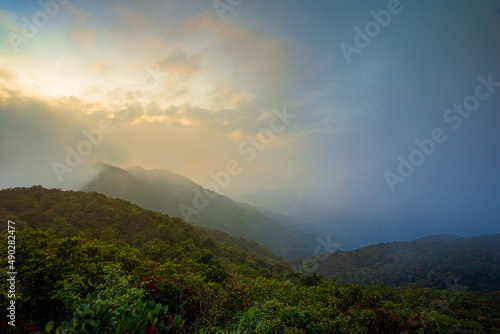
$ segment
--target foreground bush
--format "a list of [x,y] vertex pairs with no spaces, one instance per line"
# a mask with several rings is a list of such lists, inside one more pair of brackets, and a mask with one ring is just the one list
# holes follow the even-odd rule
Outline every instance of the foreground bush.
[[[228,274],[212,255],[201,255],[195,260],[185,259],[182,266],[167,261],[162,264],[152,261],[139,251],[128,246],[87,239],[82,237],[59,238],[52,232],[26,229],[18,232],[17,259],[22,266],[17,273],[16,328],[3,324],[0,331],[14,333],[60,332],[65,333],[236,333],[497,333],[500,326],[500,293],[476,293],[464,291],[413,288],[365,287],[339,284],[334,281],[302,276],[295,274],[279,278],[249,277]],[[0,307],[5,308],[8,302],[6,280],[0,282],[2,290]],[[7,265],[6,259],[1,259],[4,272]]]

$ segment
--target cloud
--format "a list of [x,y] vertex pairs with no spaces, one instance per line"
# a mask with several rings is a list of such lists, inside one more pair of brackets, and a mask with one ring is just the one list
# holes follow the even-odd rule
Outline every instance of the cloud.
[[[233,110],[215,112],[187,104],[165,108],[153,103],[146,105],[130,104],[118,110],[126,111],[127,118],[121,119],[122,113],[113,111],[98,104],[86,102],[75,97],[61,98],[40,98],[27,96],[19,92],[1,90],[0,117],[0,154],[2,158],[0,165],[0,187],[25,186],[35,184],[66,189],[76,189],[97,172],[92,168],[95,162],[105,162],[121,166],[140,165],[150,168],[167,168],[187,176],[200,183],[207,182],[208,172],[220,170],[230,159],[246,164],[245,156],[238,153],[238,145],[249,138],[248,133],[256,133],[270,122],[267,118],[255,123],[243,113]],[[289,157],[288,135],[281,132],[258,158],[258,166],[254,163],[248,164],[246,177],[242,179],[243,184],[256,184],[250,179],[260,173],[273,173],[287,165],[298,165],[298,156]],[[83,132],[98,129],[102,119],[109,119],[114,128],[111,133],[104,135],[103,139],[73,172],[64,174],[64,183],[59,182],[51,165],[55,161],[65,165],[69,147],[75,150],[80,142],[88,139]]]
[[11,32],[18,34],[21,34],[20,27],[11,23],[13,21],[16,19],[14,15],[6,10],[0,9],[0,31]]
[[[82,164],[76,173],[69,174],[64,183],[59,182],[51,167],[51,163],[56,160],[63,162],[66,154],[65,145],[74,145],[80,138],[82,129],[91,128],[91,122],[83,124],[82,104],[72,99],[55,101],[43,100],[8,91],[1,89],[0,94],[1,98],[0,111],[0,154],[2,158],[0,164],[0,187],[29,186],[36,184],[66,189],[76,188],[92,174],[92,166],[88,163]],[[81,109],[76,113],[68,113],[67,110],[76,110]]]
[[185,49],[182,45],[176,45],[169,49],[166,57],[161,60],[158,64],[162,71],[166,71],[169,75],[177,77],[190,78],[199,73],[201,70],[198,57],[188,55]]
[[67,11],[70,15],[68,18],[69,22],[75,27],[80,27],[86,24],[89,20],[91,18],[94,16],[91,12],[82,8],[78,7],[72,3],[68,3],[63,6],[63,10]]
[[246,96],[238,91],[234,90],[229,87],[215,87],[212,94],[212,98],[217,109],[232,109],[230,108],[238,109],[243,106],[248,104],[251,100],[251,96]]
[[236,87],[245,94],[262,93],[266,91],[272,92],[278,89],[287,88],[287,76],[291,57],[287,54],[285,41],[275,38],[255,29],[236,26],[218,19],[214,11],[207,11],[186,20],[185,26],[189,36],[204,46],[203,51],[204,61],[212,72],[219,82]]
[[242,138],[242,134],[240,130],[237,130],[232,132],[227,135],[229,139],[231,139],[233,141],[240,141]]
[[[68,8],[75,23],[68,22],[68,51],[59,58],[67,60],[65,70],[58,69],[58,82],[65,88],[64,76],[78,79],[79,91],[74,90],[73,98],[58,98],[57,93],[51,96],[39,94],[36,99],[49,119],[59,119],[58,128],[42,123],[44,129],[58,136],[52,143],[38,143],[50,158],[39,164],[45,168],[53,160],[64,161],[67,145],[72,147],[82,140],[82,129],[94,129],[102,117],[110,117],[117,129],[85,160],[89,163],[96,161],[104,161],[122,166],[138,164],[147,167],[166,167],[202,182],[210,170],[216,170],[232,159],[246,161],[238,152],[238,144],[255,136],[269,125],[273,109],[285,106],[297,117],[274,141],[259,158],[259,166],[251,165],[242,184],[256,186],[253,178],[266,173],[301,164],[299,155],[287,153],[301,150],[306,146],[301,142],[309,135],[330,134],[335,123],[324,124],[325,117],[318,106],[303,101],[303,92],[297,90],[297,80],[301,80],[300,63],[290,51],[289,41],[269,34],[252,26],[246,26],[240,22],[220,21],[213,11],[187,16],[165,18],[151,11],[147,3],[137,7],[137,3],[124,4],[112,0],[104,11],[110,13],[88,13],[73,6]],[[138,99],[137,91],[145,82],[148,87]],[[92,46],[92,54],[81,52],[81,46]],[[10,99],[19,103],[26,98],[21,95]],[[124,112],[128,113],[125,120],[118,117]],[[54,180],[49,168],[48,180]],[[72,90],[53,90],[53,92],[67,92]],[[47,59],[39,59],[41,64],[47,63]],[[52,77],[47,77],[46,83],[52,82]],[[71,129],[70,134],[60,129]],[[38,67],[42,73],[45,68]]]
[[72,36],[76,43],[81,43],[87,46],[93,46],[95,43],[96,33],[94,30],[90,29],[80,29],[72,32]]
[[1,68],[0,69],[0,80],[10,83],[14,83],[16,78],[14,74],[8,69],[5,67]]
[[110,66],[106,64],[98,62],[95,62],[91,64],[91,69],[98,73],[100,75],[102,75],[106,73],[110,70]]

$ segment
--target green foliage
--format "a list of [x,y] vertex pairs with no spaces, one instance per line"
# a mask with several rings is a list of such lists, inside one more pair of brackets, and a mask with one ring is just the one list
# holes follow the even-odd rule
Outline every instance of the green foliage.
[[135,305],[131,312],[117,323],[116,329],[116,333],[152,333],[156,331],[160,333],[168,333],[177,329],[182,329],[183,323],[180,316],[178,315],[172,318],[168,314],[168,306],[162,307],[162,305],[149,301],[144,302],[139,301]]
[[97,293],[96,302],[103,303],[109,303],[113,308],[113,312],[119,314],[130,311],[131,305],[144,298],[145,294],[144,290],[134,286],[134,279],[130,275],[125,275],[121,269],[119,264],[113,264],[102,268],[105,275],[105,282],[96,288]]
[[[455,284],[446,289],[432,288],[345,285],[333,280],[324,280],[313,274],[309,276],[277,270],[286,266],[262,255],[249,255],[232,244],[235,240],[225,235],[229,241],[201,233],[180,220],[147,211],[123,201],[113,200],[101,195],[58,191],[35,188],[7,190],[12,197],[7,203],[1,201],[5,191],[0,192],[0,217],[16,220],[16,264],[18,271],[16,286],[16,328],[1,323],[0,332],[11,333],[42,332],[81,333],[149,333],[153,332],[198,333],[497,333],[500,326],[500,293],[464,290]],[[7,282],[3,276],[0,282],[0,307],[5,309],[9,300]],[[6,258],[0,258],[3,275],[7,272]]]
[[[153,333],[156,331],[163,333],[173,332],[178,329],[182,329],[183,323],[180,316],[171,317],[168,313],[168,306],[163,307],[162,305],[147,301],[146,302],[138,301],[132,305],[130,311],[123,313],[116,313],[109,302],[102,303],[98,301],[92,301],[89,303],[76,304],[72,320],[63,322],[56,330],[56,333],[91,333],[93,334],[114,332],[119,333]],[[45,329],[48,334],[51,330],[55,322],[52,321],[47,324]]]
[[[284,282],[277,285],[271,281],[273,288],[268,290],[263,288],[264,281],[255,281],[259,302],[245,312],[237,315],[236,321],[231,330],[240,333],[260,333],[293,332],[316,333],[359,333],[376,332],[382,329],[384,333],[397,333],[405,331],[412,332],[418,328],[411,324],[408,317],[403,315],[399,307],[378,299],[366,290],[358,286],[351,286],[341,287],[320,282],[316,287],[303,287]],[[276,290],[283,292],[276,295]]]
[[312,275],[302,276],[299,277],[301,285],[308,286],[314,286],[318,284],[321,280],[321,278],[314,273]]
[[[56,333],[107,333],[111,329],[112,317],[112,309],[109,303],[100,304],[98,303],[81,303],[75,302],[73,317],[71,320],[62,322],[61,326],[57,327]],[[54,322],[49,322],[46,327],[47,332],[47,326]]]
[[120,246],[127,244],[140,250],[148,259],[161,263],[173,262],[183,266],[189,261],[194,261],[204,254],[210,252],[225,268],[233,273],[245,271],[257,276],[264,267],[274,274],[288,270],[282,259],[274,255],[267,249],[253,242],[230,236],[225,233],[192,226],[181,219],[147,210],[123,200],[110,198],[102,194],[44,189],[38,185],[30,188],[19,188],[0,190],[0,219],[15,221],[20,228],[28,226],[35,229],[52,229],[57,237],[72,237],[77,236],[104,241]]
[[[500,290],[500,234],[468,238],[426,238],[409,242],[395,242],[373,245],[352,251],[347,252],[337,251],[331,254],[323,262],[315,261],[314,271],[323,277],[336,277],[346,282],[367,285],[382,284],[394,287],[402,286],[435,287],[443,289],[465,289],[481,291],[493,291]],[[305,271],[308,266],[303,266]]]
[[191,320],[193,319],[197,311],[198,303],[194,289],[184,282],[172,277],[149,276],[142,279],[138,286],[145,291],[146,299],[155,302],[169,305],[173,313],[179,314],[184,318]]
[[[226,197],[215,193],[210,200],[210,205],[206,207],[198,214],[189,215],[190,221],[193,225],[223,231],[231,235],[237,235],[249,240],[255,241],[271,250],[276,254],[289,258],[310,254],[314,249],[317,243],[314,235],[287,226],[267,217],[256,209],[238,204]],[[182,204],[191,207],[193,198],[193,189],[199,190],[203,194],[206,189],[180,175],[164,170],[145,170],[138,167],[125,170],[108,165],[105,165],[95,179],[83,187],[83,191],[94,191],[118,198],[127,200],[144,208],[177,217],[184,216],[178,205]],[[232,246],[239,249],[243,244],[254,252],[266,252],[265,248],[256,244],[239,238]],[[221,236],[211,232],[211,238],[218,238]]]
[[[17,287],[18,299],[21,303],[16,313],[22,319],[37,321],[49,317],[56,320],[72,307],[73,303],[83,298],[88,294],[97,291],[99,287],[106,282],[106,267],[110,265],[119,266],[131,274],[137,274],[143,271],[142,267],[147,267],[148,263],[140,252],[128,246],[119,247],[114,245],[78,237],[58,239],[53,232],[38,231],[27,228],[17,232],[16,259],[19,264],[17,279],[19,283]],[[4,261],[2,267],[7,266]],[[6,302],[5,295],[2,302]]]
[[426,313],[427,328],[428,330],[438,334],[443,334],[452,332],[459,333],[484,334],[485,332],[481,325],[475,321],[463,319],[457,319],[447,315],[441,314],[433,311],[427,314]]
[[198,259],[197,262],[201,264],[201,269],[200,273],[208,282],[222,283],[226,281],[228,277],[228,274],[218,260],[214,259],[213,255],[210,251]]

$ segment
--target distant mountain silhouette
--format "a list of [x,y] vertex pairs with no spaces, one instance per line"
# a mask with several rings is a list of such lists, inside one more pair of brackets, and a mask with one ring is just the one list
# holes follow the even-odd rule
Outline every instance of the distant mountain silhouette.
[[[252,208],[241,206],[227,197],[214,193],[210,193],[209,205],[202,209],[198,209],[192,204],[195,194],[205,194],[206,190],[194,182],[183,176],[164,169],[158,170],[146,170],[140,167],[125,169],[103,164],[101,172],[89,183],[82,188],[83,191],[94,191],[133,202],[147,209],[156,211],[177,217],[185,218],[194,225],[220,230],[229,234],[257,242],[267,247],[276,254],[289,258],[312,255],[318,244],[316,236],[299,230],[267,217],[262,213]],[[186,216],[186,210],[183,215],[182,208],[190,208],[196,210],[196,214]]]
[[395,242],[373,245],[352,251],[338,251],[302,261],[294,260],[297,267],[301,264],[308,263],[317,275],[327,278],[335,277],[345,282],[363,284],[383,284],[391,286],[412,285],[423,287],[458,288],[465,288],[475,290],[500,290],[500,234],[476,237],[466,238],[449,235],[435,235],[408,242]]

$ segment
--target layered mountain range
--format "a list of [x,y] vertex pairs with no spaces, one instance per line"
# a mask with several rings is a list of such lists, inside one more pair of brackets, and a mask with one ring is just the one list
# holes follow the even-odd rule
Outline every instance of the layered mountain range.
[[[144,208],[184,219],[193,225],[218,230],[259,243],[267,247],[276,254],[288,258],[306,256],[327,251],[318,247],[318,236],[292,227],[294,218],[283,216],[278,217],[267,215],[255,208],[237,202],[225,196],[212,192],[183,176],[164,169],[158,170],[147,170],[140,167],[135,167],[124,169],[108,165],[101,165],[101,170],[96,177],[82,188],[83,191],[93,191],[117,198],[125,199]],[[204,207],[199,205],[196,200],[201,200]]]
[[402,286],[435,287],[446,289],[489,290],[494,291],[500,289],[500,234],[482,236],[466,238],[450,235],[434,235],[407,242],[398,242],[382,243],[361,248],[351,251],[338,251],[310,258],[295,260],[295,268],[313,272],[324,278],[335,278],[345,282],[367,285],[381,284],[395,287]]

